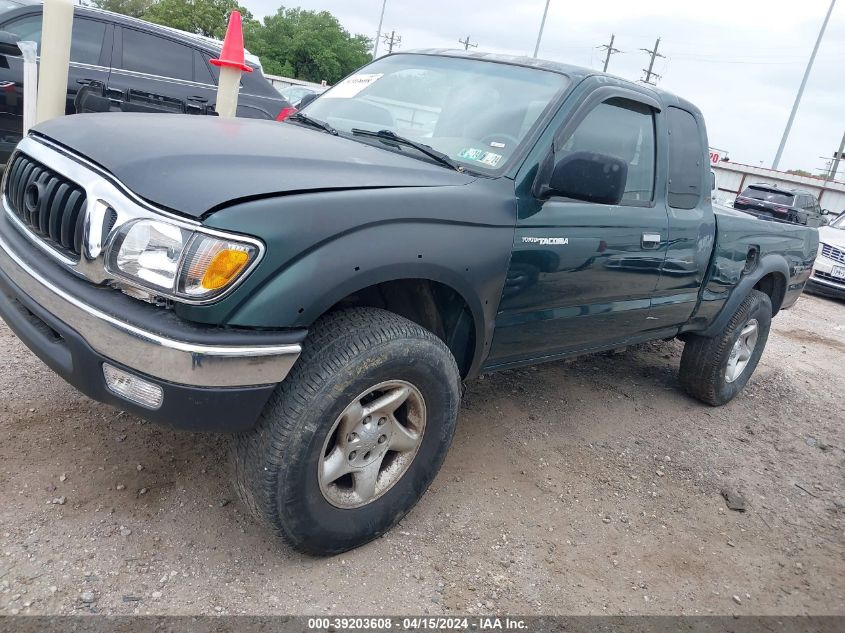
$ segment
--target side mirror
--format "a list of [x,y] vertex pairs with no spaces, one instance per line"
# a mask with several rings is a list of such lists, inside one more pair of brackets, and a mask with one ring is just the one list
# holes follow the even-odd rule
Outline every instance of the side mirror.
[[11,33],[4,31],[0,31],[0,55],[11,56],[21,56],[21,52],[17,43],[20,37]]
[[301,99],[299,104],[298,109],[301,109],[305,107],[315,100],[319,95],[315,93],[308,93]]
[[831,212],[827,209],[821,209],[820,213],[822,214],[820,215],[827,215]]
[[622,199],[627,179],[628,164],[621,159],[608,155],[582,151],[577,151],[563,157],[555,166],[546,189],[546,195],[556,195],[599,204],[618,204]]

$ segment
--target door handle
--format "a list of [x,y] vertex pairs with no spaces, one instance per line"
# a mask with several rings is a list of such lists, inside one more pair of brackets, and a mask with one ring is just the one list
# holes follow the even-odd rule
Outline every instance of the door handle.
[[642,248],[647,249],[653,249],[658,248],[661,242],[661,234],[643,233],[642,235],[641,242]]

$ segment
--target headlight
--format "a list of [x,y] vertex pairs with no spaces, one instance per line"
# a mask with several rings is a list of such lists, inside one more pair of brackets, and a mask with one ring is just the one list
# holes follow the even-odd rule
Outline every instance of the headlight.
[[142,219],[130,222],[121,227],[112,242],[106,258],[106,266],[109,272],[155,293],[176,299],[207,300],[225,292],[251,267],[259,253],[256,244],[190,230],[165,221]]

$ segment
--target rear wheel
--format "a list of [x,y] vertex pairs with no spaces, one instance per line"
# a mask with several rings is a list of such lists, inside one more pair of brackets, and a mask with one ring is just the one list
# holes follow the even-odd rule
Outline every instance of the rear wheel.
[[706,403],[717,406],[727,403],[739,393],[751,377],[765,348],[771,324],[772,308],[768,295],[754,289],[741,304],[721,334],[712,338],[692,335],[687,339],[681,359],[679,378],[682,386],[688,394]]
[[409,511],[426,490],[440,468],[453,436],[460,398],[460,376],[453,357],[444,343],[429,331],[393,313],[375,309],[352,309],[329,314],[314,325],[294,370],[276,389],[255,430],[237,437],[234,443],[236,489],[247,506],[289,544],[311,554],[334,554],[362,545],[387,531]]

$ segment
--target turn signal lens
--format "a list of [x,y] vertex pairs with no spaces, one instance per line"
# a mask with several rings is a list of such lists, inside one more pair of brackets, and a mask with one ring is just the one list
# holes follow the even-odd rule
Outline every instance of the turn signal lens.
[[247,264],[249,257],[246,251],[227,248],[217,253],[214,257],[203,275],[201,283],[202,287],[208,290],[216,290],[225,287],[244,267]]
[[257,249],[253,246],[238,242],[218,239],[212,236],[198,235],[190,245],[188,255],[182,265],[180,291],[190,297],[203,298],[218,294],[242,275],[257,255]]

